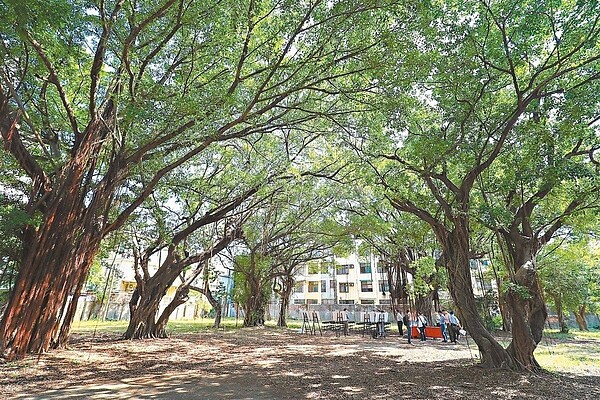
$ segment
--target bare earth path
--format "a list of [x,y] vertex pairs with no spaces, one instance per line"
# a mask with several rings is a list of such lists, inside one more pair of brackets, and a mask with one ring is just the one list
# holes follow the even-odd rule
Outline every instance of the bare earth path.
[[474,365],[473,357],[477,356],[472,343],[470,349],[466,343],[452,345],[437,341],[417,342],[412,346],[396,336],[376,340],[356,334],[338,338],[329,332],[322,337],[303,335],[290,331],[259,328],[230,331],[216,331],[175,335],[170,339],[138,341],[120,341],[117,334],[93,338],[75,334],[70,348],[15,363],[0,363],[0,398],[19,399],[422,399],[598,399],[600,395],[600,371],[592,370],[576,373],[523,375],[505,371],[486,371]]

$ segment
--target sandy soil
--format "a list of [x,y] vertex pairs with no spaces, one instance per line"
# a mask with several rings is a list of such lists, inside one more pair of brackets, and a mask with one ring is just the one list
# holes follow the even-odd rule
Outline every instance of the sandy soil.
[[488,371],[477,367],[477,353],[472,342],[455,345],[431,340],[410,345],[396,335],[374,339],[355,333],[347,337],[336,337],[331,331],[317,337],[291,331],[265,328],[232,331],[213,331],[175,335],[169,339],[134,341],[119,340],[118,334],[92,337],[88,335],[74,335],[70,348],[12,363],[0,362],[0,398],[23,399],[355,399],[597,399],[600,394],[600,371],[553,374],[518,374],[506,371]]

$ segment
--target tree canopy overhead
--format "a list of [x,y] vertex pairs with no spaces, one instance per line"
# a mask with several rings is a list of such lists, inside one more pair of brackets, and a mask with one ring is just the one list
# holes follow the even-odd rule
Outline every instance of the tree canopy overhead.
[[[441,250],[436,265],[447,268],[449,289],[467,327],[479,346],[484,366],[536,369],[534,354],[546,317],[535,256],[569,218],[585,209],[597,210],[599,128],[600,14],[597,1],[442,1],[413,4],[390,1],[195,0],[29,1],[5,0],[0,7],[0,133],[5,149],[0,158],[8,173],[1,178],[2,216],[19,215],[0,228],[21,242],[22,254],[10,254],[11,270],[18,272],[7,308],[0,322],[0,350],[8,359],[66,344],[77,301],[69,301],[81,288],[102,240],[131,222],[150,232],[173,255],[169,261],[193,260],[212,246],[199,229],[222,219],[230,221],[240,204],[255,198],[275,200],[244,221],[248,249],[255,247],[256,262],[240,259],[245,266],[267,268],[278,255],[290,267],[292,254],[262,251],[262,242],[292,250],[310,244],[318,225],[322,241],[343,222],[398,257],[413,247],[398,234],[409,225],[419,232],[411,237]],[[469,260],[481,251],[472,238],[489,228],[503,248],[510,286],[526,289],[507,294],[514,327],[513,344],[505,350],[484,327],[473,300]],[[324,178],[346,187],[334,192],[320,181]],[[312,206],[327,207],[332,199],[338,208],[330,214]],[[423,226],[431,228],[437,243],[430,245]],[[172,283],[181,271],[170,274],[159,287]],[[157,226],[142,227],[152,216]],[[280,242],[269,237],[285,231]],[[420,221],[402,219],[405,212]]]
[[[142,203],[156,190],[162,180],[214,144],[257,134],[266,135],[359,110],[362,103],[350,101],[348,96],[369,90],[370,82],[362,75],[381,63],[380,37],[372,35],[372,20],[380,11],[375,2],[360,4],[348,1],[325,2],[265,1],[187,1],[183,0],[91,2],[59,1],[6,2],[0,7],[3,66],[0,87],[0,128],[6,149],[15,157],[23,174],[29,178],[28,212],[41,214],[39,226],[27,225],[24,242],[29,251],[23,258],[17,283],[1,325],[3,334],[0,345],[9,358],[62,345],[66,339],[77,301],[68,303],[69,293],[79,291],[101,239],[121,227]],[[148,176],[128,201],[113,201],[135,173]]]

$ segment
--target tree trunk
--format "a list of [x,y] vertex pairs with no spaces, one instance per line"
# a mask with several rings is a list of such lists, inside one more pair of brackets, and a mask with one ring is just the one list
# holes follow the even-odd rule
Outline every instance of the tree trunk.
[[575,311],[573,311],[573,315],[574,314],[580,331],[588,331],[588,327],[586,319],[585,320],[586,305],[582,305],[579,310]]
[[282,289],[280,295],[280,301],[281,299],[279,316],[277,324],[278,327],[287,327],[286,315],[288,311],[289,305],[289,301],[293,287],[294,281],[291,276],[286,276],[282,281]]
[[458,308],[458,313],[465,328],[478,346],[481,356],[481,366],[485,368],[505,368],[515,370],[521,369],[519,365],[514,359],[493,337],[487,330],[477,310],[471,280],[470,263],[469,231],[467,222],[458,218],[454,221],[455,229],[443,237],[441,241],[443,247],[444,255],[449,274],[449,289],[453,299]]
[[92,264],[93,259],[99,248],[101,237],[100,230],[92,223],[94,219],[92,210],[83,211],[75,203],[80,199],[77,193],[78,185],[76,178],[69,183],[65,182],[49,206],[42,224],[26,247],[30,250],[22,263],[8,304],[0,325],[0,350],[8,360],[23,358],[26,353],[39,353],[63,346],[67,341],[71,324],[77,304],[80,289]]
[[215,316],[213,324],[213,328],[217,329],[221,327],[223,310],[222,309],[221,304],[220,302],[216,302],[216,303],[212,305],[214,310],[215,310]]
[[128,327],[123,336],[126,339],[161,338],[167,337],[164,329],[165,321],[162,327],[158,324],[156,319],[159,311],[160,303],[175,278],[170,279],[165,273],[151,278],[146,282],[138,282],[130,301],[130,319]]
[[555,304],[560,332],[563,333],[568,333],[569,330],[567,325],[566,322],[563,310],[562,299],[562,295],[558,294],[553,298]]
[[431,324],[434,320],[432,317],[432,313],[433,299],[435,293],[432,289],[426,296],[420,295],[416,296],[415,303],[415,308],[418,313],[422,313],[428,320]]
[[174,312],[177,307],[187,302],[189,298],[189,285],[185,284],[181,284],[177,289],[173,299],[162,312],[157,321],[154,328],[154,333],[155,337],[164,338],[168,337],[166,329],[167,324],[169,320],[170,315]]
[[266,300],[262,292],[262,282],[260,277],[253,276],[249,276],[248,282],[249,288],[249,299],[243,304],[244,314],[244,318],[243,327],[259,326],[264,325],[265,306]]
[[204,295],[213,308],[215,312],[215,317],[213,325],[213,328],[218,328],[221,326],[222,318],[222,309],[220,301],[213,296],[208,284],[208,281],[205,280],[205,287],[203,288],[198,287],[194,286],[190,286],[190,289],[194,290]]
[[259,290],[259,292],[251,297],[243,306],[245,315],[244,314],[244,318],[243,327],[247,327],[260,326],[264,325],[265,306],[265,302],[263,300]]
[[23,256],[18,275],[5,312],[0,323],[0,354],[10,360],[24,357],[26,353],[35,352],[39,353],[65,345],[77,304],[79,293],[98,250],[104,231],[104,217],[117,184],[117,167],[112,163],[103,178],[92,185],[91,180],[98,161],[98,156],[114,121],[114,105],[112,100],[107,101],[101,115],[91,120],[71,152],[71,157],[60,169],[56,170],[51,181],[28,152],[20,138],[16,123],[17,122],[0,92],[0,131],[6,147],[33,180],[33,193],[29,205],[31,211],[42,211],[41,224],[37,229],[31,226],[24,227]]
[[505,295],[506,303],[512,317],[512,342],[507,349],[519,364],[528,370],[537,370],[541,368],[534,356],[534,351],[542,338],[545,322],[547,318],[547,312],[536,267],[535,256],[538,248],[536,240],[515,230],[503,234],[510,253],[512,264],[508,266],[511,271],[509,279],[509,286]]
[[[534,356],[534,352],[540,340],[546,318],[546,313],[537,311],[540,309],[546,310],[544,304],[536,304],[540,297],[535,294],[528,294],[522,293],[520,289],[509,289],[506,294],[507,305],[511,311],[512,319],[512,341],[508,348],[508,350],[519,363],[528,370],[539,370],[540,367]],[[537,279],[537,274],[533,274],[529,271],[519,273],[519,275],[531,275],[524,280]],[[516,277],[516,281],[525,283],[521,277]],[[531,288],[530,285],[521,287]]]

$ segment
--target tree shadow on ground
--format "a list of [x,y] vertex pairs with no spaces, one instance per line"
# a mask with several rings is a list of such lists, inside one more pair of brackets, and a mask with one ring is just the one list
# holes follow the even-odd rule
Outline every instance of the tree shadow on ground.
[[343,399],[359,398],[476,399],[597,399],[599,375],[537,374],[520,374],[508,371],[485,370],[475,365],[472,353],[465,344],[453,345],[432,341],[408,345],[405,339],[394,337],[375,340],[355,335],[345,337],[301,335],[282,330],[253,329],[249,330],[178,335],[170,339],[131,341],[118,340],[118,335],[100,338],[76,337],[70,348],[20,362],[0,364],[0,388],[11,397],[22,399],[245,399],[285,398],[290,399],[324,398]]

